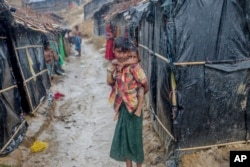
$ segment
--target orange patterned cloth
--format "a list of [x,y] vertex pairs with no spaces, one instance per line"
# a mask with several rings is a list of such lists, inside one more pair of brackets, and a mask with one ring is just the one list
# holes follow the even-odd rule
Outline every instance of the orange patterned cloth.
[[137,63],[132,65],[126,66],[120,71],[116,70],[113,75],[113,77],[116,81],[114,87],[113,85],[112,90],[109,97],[109,101],[114,107],[115,111],[118,111],[120,106],[122,102],[124,102],[129,112],[131,112],[135,111],[138,105],[138,101],[137,94],[138,88],[142,86],[147,83],[147,79],[145,74],[141,66]]

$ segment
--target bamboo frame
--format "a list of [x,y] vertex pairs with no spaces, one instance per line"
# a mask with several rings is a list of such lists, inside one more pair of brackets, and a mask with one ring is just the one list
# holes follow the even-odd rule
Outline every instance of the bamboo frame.
[[26,122],[25,120],[24,120],[15,132],[9,140],[0,151],[0,154],[5,150],[13,139],[18,133],[24,125]]
[[150,107],[152,112],[157,120],[158,122],[166,133],[170,136],[172,140],[176,141],[176,139],[174,137],[163,124],[160,120],[159,118],[155,113],[152,107]]
[[195,150],[208,149],[213,147],[228,146],[226,145],[241,144],[248,143],[247,139],[246,141],[240,141],[225,143],[217,144],[205,146],[203,146],[188,148],[176,149],[176,151],[188,151]]
[[[32,111],[33,111],[33,107],[30,95],[26,82],[24,82],[24,86],[27,93],[28,98],[29,102],[29,106],[30,106]],[[13,42],[13,41],[12,39],[12,43],[15,50],[15,55],[17,58],[17,60],[19,67],[22,67],[17,53],[17,50]],[[23,79],[24,81],[25,79],[24,74],[22,68],[20,68],[21,75]]]
[[14,85],[7,88],[3,89],[0,90],[0,94],[4,92],[12,89],[17,87],[17,85]]

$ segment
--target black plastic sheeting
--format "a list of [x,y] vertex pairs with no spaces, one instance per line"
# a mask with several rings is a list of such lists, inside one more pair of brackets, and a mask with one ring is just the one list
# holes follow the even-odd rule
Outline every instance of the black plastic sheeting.
[[[140,46],[140,53],[143,58],[142,65],[145,70],[150,83],[150,101],[153,109],[164,125],[176,139],[175,145],[175,149],[189,148],[217,144],[249,140],[248,136],[250,123],[249,114],[249,102],[250,56],[250,2],[246,0],[196,0],[190,1],[180,0],[155,1],[148,7],[149,11],[143,16],[139,24],[140,30],[139,43],[170,60],[170,64],[157,57],[151,52],[151,54],[144,48]],[[172,118],[171,85],[171,80],[170,78],[171,70],[174,74],[177,85],[177,117],[174,122]],[[168,147],[171,139],[158,124],[157,129],[163,139],[165,145]],[[200,65],[177,65],[173,63],[200,62]]]
[[173,46],[174,54],[172,58],[174,62],[187,62],[206,61],[206,65],[190,66],[181,67],[177,66],[175,70],[177,86],[177,90],[180,94],[178,107],[181,108],[178,118],[177,136],[179,147],[189,147],[245,140],[247,129],[246,114],[249,114],[246,110],[247,104],[249,77],[249,64],[250,48],[249,37],[250,33],[248,28],[246,14],[246,1],[237,1],[233,0],[215,1],[200,1],[184,2],[174,17],[175,25],[175,43]]
[[[0,95],[0,151],[10,139],[15,132],[18,127],[21,123],[21,115],[22,117],[21,104],[20,95],[18,91],[17,87],[12,88],[10,87],[16,86],[16,80],[15,80],[12,68],[8,50],[7,42],[7,38],[5,39],[0,39]],[[0,156],[8,153],[15,149],[20,143],[22,140],[26,130],[26,126],[23,126],[16,137],[15,136],[9,146],[0,153]],[[5,37],[5,32],[2,26],[0,24],[0,36]]]

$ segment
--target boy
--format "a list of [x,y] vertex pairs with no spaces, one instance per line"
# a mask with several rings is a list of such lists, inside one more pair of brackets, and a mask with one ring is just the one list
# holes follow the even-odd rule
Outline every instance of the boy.
[[[137,163],[137,167],[141,167],[142,163],[144,159],[144,155],[142,137],[142,115],[138,116],[133,113],[137,110],[139,105],[137,96],[139,87],[143,87],[145,94],[148,90],[148,86],[146,77],[144,71],[138,63],[131,65],[126,65],[122,68],[118,68],[116,69],[116,65],[112,64],[108,69],[108,78],[107,80],[109,85],[112,86],[112,89],[109,100],[113,103],[116,111],[119,111],[119,117],[117,122],[113,139],[110,153],[110,157],[118,161],[125,161],[127,167],[132,167],[132,160]],[[118,63],[124,63],[128,60],[129,50],[129,45],[128,38],[120,37],[115,39],[114,44],[114,53]],[[132,143],[133,147],[130,147]]]
[[[121,70],[123,67],[128,66],[132,66],[130,67],[137,66],[135,65],[141,61],[138,50],[135,46],[131,46],[129,50],[128,57],[129,58],[125,60],[127,61],[121,62],[119,62],[118,59],[114,59],[112,62],[112,63],[115,67],[115,70]],[[139,117],[140,117],[143,105],[144,99],[144,87],[140,86],[137,91],[138,104],[137,108],[134,112],[135,115]],[[116,113],[114,119],[115,120],[117,120],[119,115],[118,108],[116,108],[115,113]]]

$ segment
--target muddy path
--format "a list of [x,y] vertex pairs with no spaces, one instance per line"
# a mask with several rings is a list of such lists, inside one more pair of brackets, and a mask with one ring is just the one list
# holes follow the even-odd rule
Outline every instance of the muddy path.
[[[21,166],[26,167],[86,167],[122,167],[126,164],[122,162],[117,162],[109,158],[109,151],[116,122],[113,121],[113,110],[107,100],[110,91],[110,87],[106,85],[106,69],[104,65],[104,59],[103,54],[94,49],[93,45],[84,40],[82,57],[70,56],[66,58],[66,63],[63,67],[65,71],[65,76],[56,76],[51,87],[51,93],[59,92],[66,95],[54,101],[52,107],[45,103],[37,112],[34,117],[27,116],[27,120],[29,124],[29,128],[25,139],[19,150],[21,150]],[[165,166],[163,156],[164,150],[158,137],[152,128],[149,113],[145,112],[144,128],[145,162],[142,166]],[[32,153],[29,148],[35,140],[46,142],[49,144],[47,149],[41,152]]]

